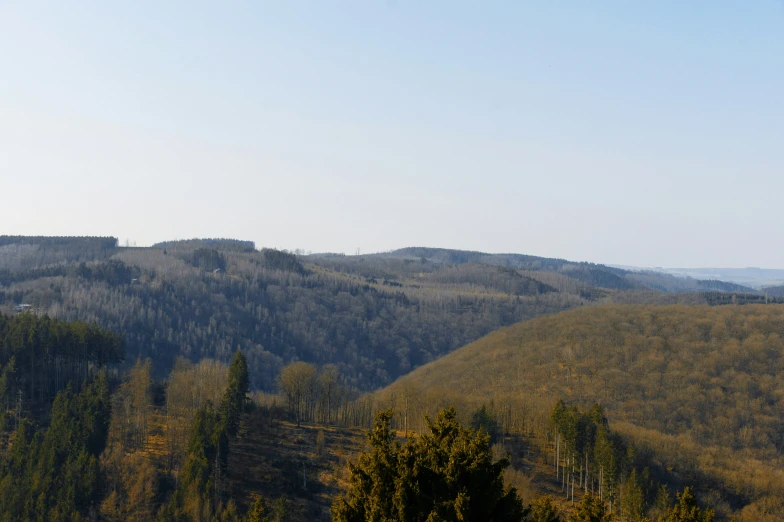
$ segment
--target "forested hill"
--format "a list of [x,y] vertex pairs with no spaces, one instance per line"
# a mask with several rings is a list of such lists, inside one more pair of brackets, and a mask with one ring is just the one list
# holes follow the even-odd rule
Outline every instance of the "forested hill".
[[423,259],[433,262],[447,264],[479,264],[496,265],[521,270],[542,271],[561,274],[587,285],[599,287],[624,290],[645,288],[668,293],[689,292],[728,292],[757,294],[756,289],[738,284],[712,279],[704,280],[687,277],[677,277],[670,274],[648,270],[634,271],[588,262],[575,262],[557,258],[550,258],[512,253],[494,254],[473,251],[420,247],[410,247],[374,255],[383,258],[406,259],[410,260]]
[[577,309],[538,318],[493,333],[407,375],[378,394],[380,404],[403,404],[412,412],[454,402],[466,411],[485,403],[517,411],[534,412],[553,405],[560,398],[579,406],[601,403],[614,425],[641,451],[653,455],[661,467],[689,482],[704,484],[706,496],[715,491],[730,510],[755,509],[764,512],[784,514],[784,305],[708,306],[677,306],[604,305]]
[[[502,326],[577,306],[616,300],[624,302],[678,301],[723,303],[735,299],[761,299],[762,295],[686,294],[669,296],[635,281],[620,269],[541,258],[515,265],[485,254],[416,249],[364,256],[319,255],[301,256],[271,249],[256,250],[253,242],[228,239],[199,239],[166,242],[150,248],[119,247],[116,238],[32,238],[0,236],[0,309],[10,314],[17,305],[28,305],[34,312],[60,319],[94,323],[124,336],[129,360],[150,355],[160,375],[166,374],[179,354],[196,361],[208,357],[226,361],[240,347],[247,355],[253,388],[275,390],[278,373],[283,364],[298,360],[320,364],[334,363],[351,384],[365,390],[383,386],[404,374]],[[512,256],[520,261],[531,256]]]
[[[29,304],[36,314],[96,324],[124,336],[129,362],[140,356],[150,356],[158,372],[166,375],[179,354],[196,361],[208,357],[226,360],[240,347],[247,355],[253,388],[275,390],[278,372],[284,363],[299,360],[320,364],[335,363],[351,385],[366,389],[382,386],[405,373],[499,327],[545,313],[550,313],[606,297],[606,292],[569,284],[560,289],[517,271],[491,266],[450,267],[393,260],[391,266],[371,268],[376,277],[365,277],[310,259],[271,249],[254,250],[245,243],[223,240],[194,240],[168,243],[161,247],[104,249],[99,257],[90,250],[83,259],[68,252],[50,255],[48,264],[20,262],[14,253],[27,253],[26,248],[10,242],[0,249],[7,268],[0,276],[0,307],[10,314],[16,305]],[[35,246],[37,254],[48,255],[44,242]]]
[[116,250],[118,243],[117,237],[57,237],[35,236],[0,236],[0,274],[26,271],[63,264],[76,261],[90,261],[104,259]]

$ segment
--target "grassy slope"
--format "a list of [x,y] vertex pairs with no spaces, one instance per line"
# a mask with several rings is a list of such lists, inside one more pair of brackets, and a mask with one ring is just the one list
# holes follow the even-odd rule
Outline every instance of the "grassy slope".
[[784,306],[632,306],[586,307],[524,322],[495,332],[405,376],[377,396],[382,403],[407,395],[417,396],[418,404],[457,402],[465,408],[492,401],[516,400],[519,408],[538,412],[539,423],[547,421],[544,413],[558,397],[584,404],[601,401],[616,429],[630,438],[643,450],[653,453],[658,464],[685,481],[698,481],[721,493],[723,500],[736,509],[748,504],[772,503],[784,496]]

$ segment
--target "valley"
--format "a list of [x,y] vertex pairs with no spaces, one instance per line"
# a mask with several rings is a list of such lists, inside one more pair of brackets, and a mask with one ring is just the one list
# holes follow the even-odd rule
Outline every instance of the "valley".
[[[530,256],[418,248],[358,256],[326,254],[299,255],[226,239],[171,241],[151,247],[119,247],[113,238],[24,238],[0,236],[0,309],[0,398],[3,406],[0,468],[7,475],[9,512],[54,519],[71,510],[108,520],[297,520],[332,520],[334,502],[352,489],[352,469],[372,447],[366,433],[386,410],[394,442],[409,446],[427,435],[431,420],[452,406],[458,422],[490,436],[493,459],[510,458],[503,480],[529,505],[550,506],[565,517],[580,510],[581,495],[598,494],[621,521],[663,516],[680,491],[692,486],[699,505],[711,507],[717,520],[770,521],[784,518],[784,306],[774,294],[720,281],[677,280],[668,274],[637,273],[599,265]],[[72,412],[91,404],[86,389],[99,398],[106,423],[95,446],[85,446],[94,478],[104,477],[106,486],[75,490],[72,501],[56,500],[57,482],[51,482],[51,511],[33,511],[23,492],[34,468],[17,453],[52,430],[67,430],[55,420],[65,393]],[[43,446],[31,454],[42,459],[54,442],[42,437]],[[67,459],[58,466],[83,466]]]

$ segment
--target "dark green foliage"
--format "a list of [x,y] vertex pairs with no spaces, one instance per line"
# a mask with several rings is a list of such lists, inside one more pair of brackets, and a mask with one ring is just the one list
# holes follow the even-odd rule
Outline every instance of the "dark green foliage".
[[[102,497],[98,458],[106,444],[110,419],[110,395],[106,372],[92,376],[95,370],[106,364],[119,362],[123,356],[123,343],[118,336],[83,323],[66,323],[30,314],[21,314],[13,317],[0,315],[0,406],[5,427],[13,427],[9,415],[18,427],[10,445],[0,460],[0,520],[81,520],[96,509]],[[24,416],[29,413],[30,419],[49,420],[46,429]]]
[[[217,412],[209,401],[204,408],[199,409],[194,419],[185,462],[178,486],[170,502],[162,511],[162,519],[167,520],[197,519],[203,515],[214,515],[222,505],[229,452],[229,445],[236,435],[239,427],[240,417],[244,410],[249,380],[246,360],[242,352],[237,350],[232,360],[227,389]],[[264,512],[262,503],[255,508],[260,517]]]
[[620,487],[620,505],[621,511],[629,522],[642,522],[644,519],[644,514],[646,505],[645,498],[645,494],[642,485],[642,481],[636,470],[634,468]]
[[372,452],[360,455],[357,465],[350,464],[350,491],[336,499],[333,508],[333,519],[337,522],[357,522],[369,520],[394,520],[404,522],[435,520],[448,522],[465,520],[502,521],[522,521],[527,513],[514,488],[505,488],[503,481],[503,470],[510,465],[506,458],[493,463],[488,436],[459,426],[454,408],[442,411],[434,422],[428,421],[428,432],[415,439],[409,439],[404,446],[394,440],[390,427],[391,411],[382,412],[378,415],[374,429],[367,435]]
[[[559,455],[562,466],[566,458],[567,469],[577,469],[579,475],[586,468],[590,470],[592,479],[598,486],[604,497],[613,505],[620,498],[619,510],[629,522],[639,522],[643,520],[648,501],[646,493],[648,489],[653,490],[647,468],[641,474],[636,470],[635,449],[611,431],[602,406],[597,404],[582,412],[575,406],[566,406],[562,400],[558,400],[551,414],[551,421],[559,443]],[[588,504],[594,500],[585,500]]]
[[495,443],[500,433],[500,426],[492,412],[488,409],[486,405],[482,405],[480,408],[473,412],[469,426],[477,431],[481,430],[488,435],[489,435],[491,443]]
[[129,284],[133,277],[133,273],[132,269],[119,260],[110,259],[94,264],[88,264],[83,262],[77,267],[76,272],[77,276],[96,282],[105,282],[111,285]]
[[691,488],[687,487],[683,492],[677,494],[677,503],[668,509],[665,515],[659,518],[659,522],[712,522],[714,518],[714,511],[708,508],[704,509],[698,507]]
[[194,513],[211,513],[219,503],[220,497],[221,477],[228,454],[228,438],[222,420],[209,402],[206,406],[200,409],[195,417],[187,452],[187,457],[179,480],[179,484],[171,502],[164,512],[168,520],[178,520],[188,516],[195,518]]
[[210,248],[199,248],[192,252],[192,258],[191,262],[195,268],[196,267],[206,271],[225,270],[226,266],[225,260],[222,254],[218,250]]
[[244,252],[255,251],[255,243],[250,241],[226,238],[199,238],[201,239],[180,240],[160,242],[153,245],[153,247],[171,249],[184,248],[203,247],[223,250],[228,251]]
[[294,272],[300,274],[305,274],[305,269],[298,259],[296,255],[283,251],[265,248],[261,250],[261,252],[265,265],[271,268],[284,271]]
[[85,250],[109,250],[118,246],[118,239],[114,237],[82,236],[16,236],[2,235],[0,238],[0,247],[12,245],[34,245],[48,248],[67,247],[70,251]]
[[26,313],[13,316],[0,315],[0,369],[0,405],[8,407],[21,400],[24,405],[32,407],[50,403],[56,393],[72,382],[77,389],[81,383],[89,378],[92,368],[120,362],[124,357],[124,343],[120,337],[91,325],[77,322],[67,323],[51,319],[47,316],[40,317]]
[[105,447],[110,417],[110,397],[106,376],[102,372],[81,393],[75,393],[69,388],[58,393],[51,410],[51,423],[46,431],[36,431],[28,421],[21,421],[9,453],[0,465],[0,520],[66,521],[83,519],[98,506],[102,496],[98,457]]
[[187,452],[187,457],[180,476],[178,486],[170,502],[161,510],[161,519],[166,521],[195,520],[210,516],[218,505],[220,472],[228,452],[228,442],[223,424],[210,403],[204,406],[195,415]]
[[589,410],[581,412],[577,406],[566,407],[562,400],[558,400],[551,416],[552,422],[557,432],[560,436],[562,454],[574,455],[579,462],[586,458],[586,453],[589,459],[596,460],[599,464],[614,468],[614,463],[625,451],[625,445],[619,440],[612,436],[602,406],[595,403]]
[[117,237],[56,237],[34,236],[0,236],[0,268],[4,268],[14,272],[29,270],[55,265],[61,265],[68,262],[93,261],[104,259],[114,252],[118,243]]
[[42,268],[34,268],[16,271],[11,271],[10,269],[0,268],[0,286],[8,286],[16,282],[39,279],[39,278],[62,277],[67,274],[67,270],[66,266],[60,265],[55,266],[49,266]]
[[227,432],[230,437],[236,436],[239,426],[240,416],[244,410],[249,384],[248,368],[246,360],[242,352],[238,350],[233,357],[229,372],[229,380],[226,392],[221,404],[221,413],[223,417]]

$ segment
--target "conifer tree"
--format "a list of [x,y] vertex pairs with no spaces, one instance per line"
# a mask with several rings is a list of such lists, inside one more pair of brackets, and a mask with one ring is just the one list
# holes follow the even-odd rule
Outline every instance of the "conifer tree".
[[229,371],[229,382],[221,404],[221,411],[226,429],[227,434],[231,437],[236,436],[239,426],[239,421],[244,408],[249,385],[248,365],[244,355],[240,350],[237,350],[233,357]]
[[665,515],[659,518],[659,522],[712,522],[715,515],[714,511],[710,508],[702,509],[697,506],[696,500],[691,487],[686,487],[683,492],[677,494],[677,503],[669,509]]
[[404,446],[396,441],[390,428],[391,410],[384,411],[377,416],[375,426],[368,436],[371,452],[360,455],[357,465],[350,465],[350,488],[346,495],[337,498],[333,506],[333,519],[337,522],[357,522],[371,520],[391,520],[407,522],[480,520],[498,522],[522,521],[528,512],[514,488],[507,488],[503,482],[503,470],[510,465],[506,458],[493,463],[488,434],[464,428],[457,421],[454,407],[441,412],[434,422],[427,418],[428,432],[415,439],[409,439]]
[[608,522],[613,519],[608,512],[605,503],[597,496],[589,493],[584,495],[580,502],[568,519],[569,522]]
[[531,522],[560,522],[561,520],[557,507],[554,505],[552,497],[548,495],[538,497],[533,501],[530,507],[530,512],[528,520]]

